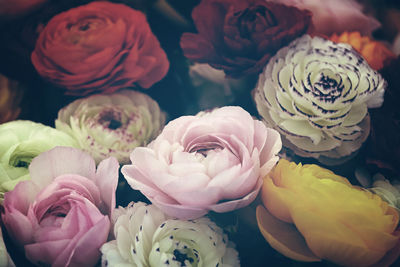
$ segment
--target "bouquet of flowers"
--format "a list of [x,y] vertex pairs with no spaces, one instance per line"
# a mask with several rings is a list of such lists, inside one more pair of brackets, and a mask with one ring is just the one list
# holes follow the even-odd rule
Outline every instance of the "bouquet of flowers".
[[394,266],[400,263],[400,137],[400,115],[397,105],[400,84],[398,55],[400,30],[399,7],[394,1],[318,0],[117,0],[27,1],[0,1],[0,225],[0,266],[201,266],[206,267],[253,266]]

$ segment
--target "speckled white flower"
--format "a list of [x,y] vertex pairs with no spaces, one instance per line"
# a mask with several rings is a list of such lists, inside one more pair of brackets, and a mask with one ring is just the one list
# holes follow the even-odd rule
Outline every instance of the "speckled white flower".
[[370,120],[367,109],[381,106],[386,83],[378,73],[369,67],[367,62],[347,44],[337,44],[321,38],[305,35],[280,50],[269,62],[260,76],[254,95],[258,111],[267,125],[280,131],[283,136],[284,145],[294,150],[296,154],[307,157],[324,158],[340,158],[344,156],[348,156],[359,149],[368,136],[370,128]]
[[207,218],[204,217],[196,220],[185,221],[174,219],[166,215],[154,205],[149,205],[139,202],[134,204],[133,202],[127,206],[129,207],[116,209],[114,213],[114,234],[116,239],[104,244],[101,249],[102,255],[102,266],[133,266],[142,267],[177,266],[218,267],[239,266],[238,254],[236,250],[230,246],[226,236],[220,228]]
[[130,153],[136,146],[145,146],[154,138],[158,135],[165,122],[165,115],[160,109],[157,103],[148,96],[142,93],[130,90],[124,90],[122,91],[108,95],[95,95],[74,101],[59,111],[58,118],[55,123],[56,128],[69,134],[77,140],[81,149],[89,153],[94,158],[97,163],[106,158],[112,156],[116,157],[120,164],[128,163]]

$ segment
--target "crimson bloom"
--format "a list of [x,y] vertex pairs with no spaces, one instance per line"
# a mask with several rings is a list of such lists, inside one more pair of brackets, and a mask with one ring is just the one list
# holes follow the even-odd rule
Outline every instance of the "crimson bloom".
[[181,46],[186,57],[196,62],[209,64],[215,68],[224,70],[226,74],[232,77],[238,77],[253,74],[258,74],[267,62],[276,51],[298,37],[306,33],[311,26],[311,13],[277,3],[271,3],[264,0],[204,0],[193,10],[192,17],[199,33],[184,33],[181,39]]
[[151,30],[144,14],[127,6],[103,1],[105,2],[95,2],[69,10],[59,14],[52,18],[41,33],[31,57],[32,62],[39,74],[49,81],[57,85],[68,89],[67,94],[76,95],[85,95],[96,92],[111,93],[121,88],[132,86],[138,86],[144,88],[148,88],[165,76],[169,67],[169,62],[164,51],[160,46],[159,42]]

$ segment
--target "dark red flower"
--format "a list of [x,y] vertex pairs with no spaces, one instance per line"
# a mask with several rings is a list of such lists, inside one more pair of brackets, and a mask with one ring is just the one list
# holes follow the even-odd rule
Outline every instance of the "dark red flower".
[[169,63],[166,55],[159,42],[151,30],[144,14],[127,6],[104,1],[105,2],[93,2],[89,4],[68,10],[53,17],[42,31],[37,41],[35,49],[31,56],[32,62],[39,74],[49,81],[57,85],[68,89],[67,94],[76,95],[85,95],[95,92],[111,93],[121,88],[132,86],[147,88],[162,79],[168,71]]
[[387,169],[396,176],[400,176],[400,111],[399,107],[400,99],[400,78],[399,74],[400,68],[400,57],[392,61],[389,65],[385,67],[380,71],[382,75],[388,83],[388,89],[385,91],[384,102],[381,108],[371,110],[371,132],[368,142],[367,163],[372,164],[381,169]]
[[296,8],[260,0],[204,0],[192,11],[192,16],[197,29],[198,33],[183,33],[181,40],[181,46],[186,57],[196,62],[207,63],[215,68],[224,70],[227,75],[235,77],[259,73],[269,60],[279,49],[298,37],[306,33],[311,25],[311,12],[303,11]]

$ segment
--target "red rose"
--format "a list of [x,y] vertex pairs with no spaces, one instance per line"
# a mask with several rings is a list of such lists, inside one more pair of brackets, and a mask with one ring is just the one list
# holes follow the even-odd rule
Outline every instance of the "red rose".
[[57,85],[68,89],[67,94],[76,95],[85,95],[96,92],[111,93],[121,88],[131,86],[137,86],[148,88],[165,76],[169,67],[169,63],[165,53],[150,28],[144,14],[125,5],[108,2],[93,2],[89,4],[71,9],[52,18],[41,33],[37,41],[35,49],[31,55],[32,62],[39,74],[49,81]]
[[204,0],[192,11],[192,17],[199,33],[183,33],[181,40],[181,46],[186,57],[196,62],[209,64],[215,68],[224,70],[226,74],[232,77],[237,77],[252,74],[258,74],[278,49],[288,44],[293,40],[307,32],[311,25],[311,13],[307,11],[302,11],[296,8],[260,0]]

